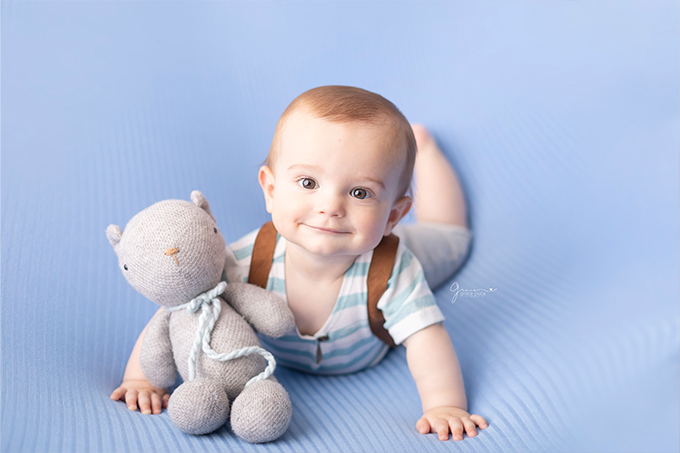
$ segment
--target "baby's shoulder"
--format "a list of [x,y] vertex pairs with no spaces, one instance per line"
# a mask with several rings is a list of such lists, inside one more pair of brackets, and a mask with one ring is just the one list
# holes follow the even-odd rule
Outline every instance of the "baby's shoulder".
[[394,258],[394,264],[392,272],[392,276],[395,277],[405,273],[408,274],[412,271],[416,272],[422,268],[420,263],[411,250],[401,241],[400,241],[396,250]]
[[406,245],[400,242],[395,254],[393,267],[388,282],[388,289],[400,293],[410,288],[427,287],[429,292],[429,288],[425,279],[422,266],[417,258]]

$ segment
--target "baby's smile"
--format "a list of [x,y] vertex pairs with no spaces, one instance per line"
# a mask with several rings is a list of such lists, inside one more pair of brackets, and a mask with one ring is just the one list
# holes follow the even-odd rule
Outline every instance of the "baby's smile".
[[331,234],[349,234],[349,232],[347,231],[342,231],[338,229],[322,227],[315,226],[304,223],[301,223],[301,225],[305,226],[311,229],[312,230],[322,233]]

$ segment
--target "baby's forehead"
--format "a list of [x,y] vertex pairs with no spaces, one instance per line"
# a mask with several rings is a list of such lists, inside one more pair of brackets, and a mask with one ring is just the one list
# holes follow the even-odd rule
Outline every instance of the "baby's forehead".
[[308,112],[300,109],[293,112],[287,121],[288,125],[282,129],[282,137],[293,137],[310,133],[331,125],[342,127],[344,130],[357,135],[369,135],[379,144],[384,146],[373,147],[373,152],[380,153],[393,154],[403,151],[394,149],[394,144],[402,145],[401,140],[397,140],[400,133],[398,123],[387,118],[376,116],[375,120],[370,121],[366,120],[335,120],[331,118],[320,117],[313,112]]
[[[342,161],[334,160],[333,164],[325,160],[319,160],[315,154],[308,154],[315,149],[328,149],[326,145],[335,150],[333,156],[344,156],[346,151],[360,149],[363,157],[372,159],[361,169],[368,171],[368,167],[381,167],[375,171],[376,175],[387,170],[400,170],[405,179],[413,171],[409,169],[408,148],[403,132],[396,121],[373,122],[357,120],[351,121],[333,121],[333,118],[322,118],[315,114],[299,109],[290,114],[283,124],[269,154],[267,162],[274,172],[292,170],[291,167],[299,169],[301,165],[313,165],[326,170],[332,165],[347,168]],[[327,140],[337,134],[338,140],[342,139],[349,148],[341,146],[335,147]]]

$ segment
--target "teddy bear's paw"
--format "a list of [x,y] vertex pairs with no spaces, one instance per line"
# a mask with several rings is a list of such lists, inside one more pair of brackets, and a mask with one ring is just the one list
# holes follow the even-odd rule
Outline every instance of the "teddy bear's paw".
[[228,397],[224,389],[217,382],[207,379],[194,379],[179,386],[172,394],[168,403],[168,414],[175,425],[184,433],[196,435],[209,433],[221,427],[228,420],[230,407]]
[[271,380],[262,380],[247,386],[243,391],[234,401],[232,406],[231,425],[233,432],[239,437],[251,443],[262,443],[272,441],[283,435],[288,428],[292,417],[292,405],[288,393],[279,383]]

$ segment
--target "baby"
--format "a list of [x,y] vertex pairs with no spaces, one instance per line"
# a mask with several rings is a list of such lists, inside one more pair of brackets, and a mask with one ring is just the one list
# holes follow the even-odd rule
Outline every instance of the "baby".
[[[273,260],[262,284],[287,301],[296,321],[296,329],[280,339],[262,337],[263,343],[282,365],[317,374],[353,373],[376,364],[384,357],[390,345],[405,345],[408,364],[421,398],[423,414],[415,426],[420,433],[436,432],[441,440],[447,440],[451,431],[454,440],[462,440],[464,431],[471,438],[488,425],[482,416],[469,414],[461,371],[451,340],[442,324],[443,317],[430,290],[451,277],[466,257],[471,235],[467,228],[465,202],[456,175],[430,135],[422,126],[412,126],[393,104],[377,94],[351,87],[329,86],[309,90],[294,100],[279,119],[268,158],[258,175],[271,221]],[[122,383],[110,397],[115,400],[125,399],[129,409],[158,414],[169,398],[168,390],[151,387],[142,372],[138,361],[144,330],[133,349]],[[394,231],[399,240],[385,278],[390,277],[377,302],[381,326],[375,327],[367,312],[367,282],[374,250],[384,249],[382,239]],[[248,281],[254,242],[260,231],[254,231],[230,246],[232,255],[224,269],[228,281]],[[415,165],[416,225],[396,226],[411,207],[410,187]]]

